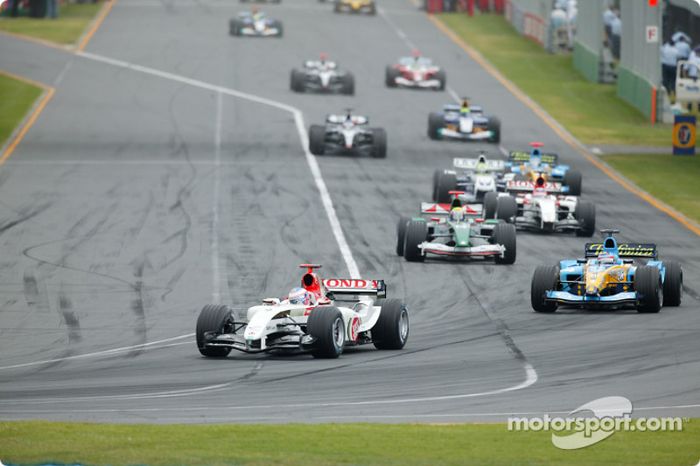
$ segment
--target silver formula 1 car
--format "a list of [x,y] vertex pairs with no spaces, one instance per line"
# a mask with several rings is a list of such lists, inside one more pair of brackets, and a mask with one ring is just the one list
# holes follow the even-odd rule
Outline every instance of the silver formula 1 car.
[[497,264],[514,264],[516,257],[516,230],[514,225],[495,219],[483,220],[482,215],[482,204],[464,204],[460,198],[464,193],[459,191],[450,192],[453,199],[450,204],[432,203],[421,203],[421,214],[431,216],[427,219],[423,217],[401,217],[397,226],[397,254],[412,262],[423,262],[427,256],[494,259]]
[[290,85],[291,91],[300,92],[339,93],[353,96],[355,89],[355,83],[353,74],[348,71],[339,69],[335,62],[327,60],[324,54],[319,60],[310,60],[306,61],[301,69],[293,69],[291,73]]
[[484,199],[484,206],[485,218],[497,218],[513,223],[520,229],[547,233],[560,232],[574,232],[578,236],[591,236],[595,233],[596,215],[595,205],[590,202],[581,200],[577,197],[563,194],[565,190],[560,182],[547,182],[544,176],[538,176],[535,181],[519,180],[513,180],[506,182],[505,193],[488,193]]
[[233,36],[260,37],[276,37],[281,38],[283,35],[283,26],[281,22],[267,17],[264,13],[252,12],[241,12],[234,18],[230,20],[229,27],[229,33]]
[[364,154],[377,158],[385,158],[387,149],[387,137],[384,128],[370,128],[368,118],[363,116],[355,115],[349,110],[344,114],[327,115],[326,125],[311,125],[309,132],[309,150],[314,155],[351,153],[355,155]]
[[481,203],[487,193],[492,192],[502,191],[505,185],[503,177],[505,168],[505,162],[501,160],[490,160],[486,158],[485,154],[481,153],[478,158],[473,159],[465,158],[457,158],[453,159],[454,170],[435,170],[433,178],[433,201],[443,203],[449,203],[451,198],[450,192],[459,190],[464,192],[462,200],[469,203]]
[[466,100],[460,105],[450,104],[443,106],[442,112],[434,112],[429,114],[428,123],[428,135],[430,139],[438,140],[447,139],[463,141],[473,141],[473,140],[499,143],[501,136],[501,126],[499,118],[484,115],[481,107],[470,106]]
[[414,56],[401,58],[397,64],[387,66],[385,73],[385,80],[387,87],[406,87],[422,89],[444,90],[446,85],[446,74],[441,68],[433,64],[432,60],[415,54]]
[[372,344],[378,349],[398,350],[405,346],[409,332],[409,322],[407,306],[397,299],[379,299],[387,297],[384,280],[349,279],[320,279],[314,271],[321,265],[301,264],[307,270],[302,277],[300,287],[293,289],[286,298],[265,298],[260,304],[252,306],[243,314],[224,305],[207,305],[200,312],[196,327],[196,341],[200,353],[207,357],[225,357],[233,350],[249,353],[274,352],[309,352],[316,358],[337,358],[346,347],[368,344]]

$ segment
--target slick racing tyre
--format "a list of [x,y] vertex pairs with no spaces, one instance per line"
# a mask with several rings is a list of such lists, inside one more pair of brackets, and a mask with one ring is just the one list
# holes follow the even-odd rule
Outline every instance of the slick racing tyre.
[[439,87],[436,89],[441,90],[441,91],[445,89],[446,85],[446,74],[444,70],[440,70],[435,73],[435,74],[434,78],[438,80],[440,83]]
[[277,28],[278,32],[276,36],[278,38],[282,38],[284,29],[282,23],[278,21],[275,21],[271,26]]
[[517,214],[517,209],[518,209],[516,200],[509,195],[507,196],[499,196],[497,200],[496,214],[496,218],[502,220],[509,223],[513,223]]
[[399,76],[400,72],[392,66],[390,65],[386,67],[385,74],[385,83],[387,87],[397,87],[396,80]]
[[290,77],[290,89],[295,92],[304,92],[304,73],[299,71],[300,70],[292,69]]
[[569,187],[568,195],[576,196],[580,196],[582,192],[582,174],[577,170],[569,170],[565,173],[562,184]]
[[438,177],[437,183],[436,196],[436,202],[441,203],[450,203],[452,199],[450,193],[448,192],[457,190],[457,177],[455,173],[442,172]]
[[311,352],[314,357],[319,358],[338,358],[342,353],[344,348],[346,335],[345,324],[341,313],[335,306],[319,306],[314,309],[308,317],[307,326],[307,332],[316,340],[313,348]]
[[496,256],[494,261],[498,264],[504,264],[508,265],[514,263],[516,259],[516,230],[515,225],[507,223],[499,223],[494,227],[491,238],[493,243],[502,245],[506,248],[503,257]]
[[321,125],[311,125],[309,132],[309,151],[314,155],[323,155],[325,151],[325,127]]
[[663,306],[676,307],[680,305],[682,297],[683,275],[681,267],[679,263],[674,261],[664,261],[665,271],[665,275],[663,283]]
[[196,341],[200,353],[207,357],[226,357],[230,352],[231,348],[215,347],[206,347],[206,343],[210,335],[225,333],[229,331],[226,327],[230,319],[231,312],[226,305],[207,305],[201,311],[196,324]]
[[232,36],[236,36],[240,35],[240,26],[239,22],[235,19],[231,19],[230,22],[229,34]]
[[487,130],[492,132],[493,134],[489,141],[493,143],[500,143],[501,137],[501,124],[499,119],[495,117],[489,117],[487,125]]
[[405,216],[401,216],[398,222],[397,227],[397,241],[396,252],[398,256],[403,256],[404,252],[405,240],[407,225],[411,219]]
[[418,246],[427,240],[428,230],[426,222],[418,220],[411,220],[406,224],[406,229],[404,249],[404,256],[407,261],[414,262],[422,262],[426,259],[422,251]]
[[386,131],[382,128],[372,128],[372,148],[371,153],[372,157],[377,158],[386,158],[387,152],[387,136]]
[[659,313],[663,299],[662,289],[660,283],[660,276],[658,268],[649,266],[641,266],[636,269],[634,280],[634,285],[637,296],[637,309],[639,313]]
[[595,205],[587,201],[578,201],[575,211],[575,217],[579,224],[580,229],[576,231],[576,236],[583,237],[590,237],[594,235],[596,222],[596,214]]
[[444,126],[444,118],[442,114],[434,112],[429,114],[428,123],[428,135],[430,139],[437,140],[441,139],[440,131]]
[[354,74],[347,72],[342,78],[342,94],[349,95],[354,95],[355,91],[355,85]]
[[382,350],[398,350],[404,347],[409,334],[409,321],[407,308],[404,303],[396,299],[387,299],[374,304],[381,307],[380,315],[375,325],[371,330],[373,343],[376,348]]
[[531,304],[534,311],[541,313],[551,313],[557,310],[558,304],[553,301],[547,301],[545,298],[547,292],[557,290],[559,278],[559,266],[550,266],[542,265],[537,267],[533,275],[531,285]]
[[483,210],[485,219],[495,219],[498,205],[498,197],[499,197],[497,192],[487,192],[484,196],[484,205]]

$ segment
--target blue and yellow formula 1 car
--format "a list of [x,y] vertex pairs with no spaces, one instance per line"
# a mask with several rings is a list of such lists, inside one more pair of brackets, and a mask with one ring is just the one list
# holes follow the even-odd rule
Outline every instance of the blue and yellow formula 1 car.
[[[602,243],[589,243],[585,245],[585,259],[563,260],[556,266],[539,266],[533,275],[531,287],[531,305],[536,312],[554,312],[560,304],[582,308],[605,309],[636,308],[639,313],[657,313],[662,306],[679,306],[681,302],[683,276],[680,264],[673,261],[658,261],[656,244],[618,243],[614,235],[620,231],[614,230],[600,230],[607,235]],[[634,261],[647,259],[645,264],[638,264]]]
[[534,181],[544,174],[546,181],[551,181],[560,182],[563,186],[562,194],[577,196],[581,195],[582,175],[579,171],[572,169],[567,165],[559,164],[558,159],[558,155],[554,153],[544,153],[541,149],[544,143],[536,142],[532,142],[530,152],[522,151],[510,151],[506,165],[510,179],[525,181]]

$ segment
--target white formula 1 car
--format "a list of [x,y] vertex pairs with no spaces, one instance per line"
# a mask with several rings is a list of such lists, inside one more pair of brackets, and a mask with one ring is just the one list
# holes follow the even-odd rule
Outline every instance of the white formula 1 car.
[[518,228],[548,233],[557,232],[575,232],[577,236],[584,236],[589,237],[594,235],[596,215],[595,205],[590,202],[580,200],[579,197],[561,194],[564,190],[562,184],[558,182],[547,182],[542,175],[534,181],[516,180],[507,181],[504,193],[488,193],[484,199],[484,218],[498,218],[515,224]]
[[369,121],[367,117],[352,114],[350,109],[344,115],[327,115],[325,125],[311,125],[309,131],[309,151],[315,155],[322,155],[328,153],[343,154],[341,153],[366,154],[376,158],[385,158],[387,149],[387,137],[384,128],[368,128]]
[[464,99],[461,105],[449,104],[443,106],[442,112],[430,112],[428,119],[428,135],[431,140],[442,140],[446,139],[464,141],[483,141],[495,143],[500,142],[501,134],[501,126],[499,118],[484,115],[482,108],[477,106],[470,106],[467,99]]
[[416,54],[414,56],[401,58],[397,64],[387,66],[385,73],[385,80],[387,87],[407,87],[425,89],[444,90],[446,85],[446,74],[441,68],[433,64],[432,60]]
[[229,27],[229,31],[230,35],[235,36],[262,37],[276,37],[281,38],[283,35],[283,26],[281,22],[267,17],[264,13],[252,12],[240,12],[238,16],[230,20]]
[[326,60],[326,55],[322,54],[320,60],[306,60],[302,69],[293,69],[291,73],[290,87],[292,91],[299,92],[306,92],[339,93],[353,96],[355,88],[354,77],[351,72],[340,70],[335,62]]
[[502,191],[505,184],[504,178],[505,162],[501,160],[488,160],[482,152],[477,159],[459,158],[452,159],[455,170],[435,170],[433,178],[433,201],[441,203],[449,203],[451,198],[450,191],[463,191],[462,201],[469,203],[482,203],[486,193]]
[[321,265],[301,264],[307,271],[302,277],[300,288],[295,288],[285,299],[273,298],[263,299],[261,304],[250,307],[244,316],[238,316],[236,311],[224,305],[207,305],[200,312],[196,328],[196,342],[201,354],[208,357],[226,357],[232,349],[248,353],[277,352],[310,352],[316,358],[338,358],[345,347],[372,343],[378,349],[398,350],[404,348],[409,332],[409,320],[406,305],[397,299],[377,299],[386,297],[386,287],[383,280],[349,279],[321,279],[313,272]]

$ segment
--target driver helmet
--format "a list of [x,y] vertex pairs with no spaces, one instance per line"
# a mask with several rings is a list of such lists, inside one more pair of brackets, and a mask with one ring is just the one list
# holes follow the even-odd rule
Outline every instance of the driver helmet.
[[484,154],[480,154],[477,160],[476,169],[477,173],[485,173],[487,170],[487,162],[486,158]]
[[540,166],[541,162],[541,158],[537,155],[533,155],[530,159],[530,164],[533,169],[538,169]]
[[469,99],[465,98],[463,98],[461,104],[460,113],[464,115],[469,114],[470,112],[470,108]]
[[463,221],[465,219],[465,215],[464,210],[462,207],[455,207],[451,210],[450,215],[450,220],[453,221],[460,222],[458,221]]
[[290,304],[305,305],[309,305],[311,301],[311,297],[309,292],[303,288],[297,287],[290,291],[288,296],[288,300]]
[[320,53],[319,61],[321,65],[325,65],[327,60],[327,55],[325,52],[321,52],[323,53]]

